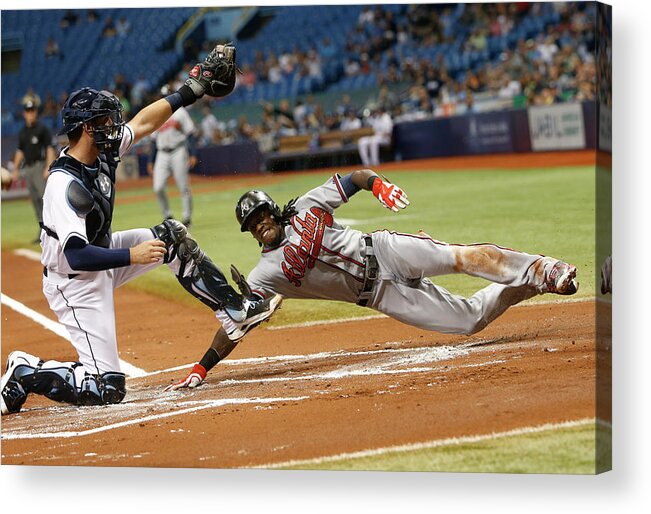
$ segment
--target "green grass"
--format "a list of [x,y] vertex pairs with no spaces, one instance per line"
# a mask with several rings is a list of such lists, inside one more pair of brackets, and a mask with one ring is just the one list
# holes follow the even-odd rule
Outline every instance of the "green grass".
[[284,467],[283,469],[337,470],[394,471],[415,471],[513,473],[595,474],[597,461],[600,472],[611,468],[611,429],[591,423],[577,427],[553,429],[531,434],[496,438],[474,443],[454,444],[418,450],[388,452],[382,455]]
[[[370,193],[360,192],[337,210],[336,217],[367,221],[354,226],[357,230],[368,231],[384,228],[405,232],[414,232],[421,228],[436,239],[453,243],[489,242],[527,252],[556,256],[577,265],[581,284],[579,296],[593,296],[595,288],[595,171],[591,166],[526,170],[457,171],[453,173],[395,172],[389,177],[408,193],[411,203],[407,210],[394,214],[383,208]],[[240,188],[195,194],[192,234],[211,258],[226,271],[234,262],[245,275],[256,265],[260,249],[250,235],[241,233],[234,217],[234,205],[245,189]],[[118,184],[118,198],[127,200],[116,206],[113,229],[120,230],[136,227],[150,227],[161,221],[158,204],[149,187],[120,193]],[[371,312],[367,309],[335,302],[288,300],[272,324],[365,315]],[[28,247],[35,230],[34,217],[31,206],[26,200],[2,203],[2,249]],[[160,268],[134,281],[133,287],[191,304],[197,301],[185,293],[166,269]],[[285,180],[264,188],[280,204],[324,182],[331,173],[285,175]],[[469,296],[486,284],[483,280],[460,275],[435,278],[436,283],[456,293]],[[181,216],[180,198],[174,197],[171,203],[174,212]],[[128,201],[136,195],[144,195],[144,200]]]

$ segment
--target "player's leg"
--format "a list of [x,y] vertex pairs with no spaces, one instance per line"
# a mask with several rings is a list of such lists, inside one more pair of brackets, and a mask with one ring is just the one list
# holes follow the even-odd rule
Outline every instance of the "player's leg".
[[45,188],[45,181],[43,177],[43,169],[44,163],[40,161],[36,163],[25,167],[24,171],[30,197],[37,219],[40,223],[42,220],[43,201],[42,200]]
[[554,258],[529,254],[491,244],[460,245],[443,243],[423,234],[404,234],[381,231],[373,234],[374,249],[379,261],[383,262],[385,267],[403,279],[415,279],[431,276],[459,273],[463,273],[512,287],[527,286],[535,288],[539,293],[552,292],[563,294],[573,294],[578,286],[575,280],[576,268]]
[[[196,241],[189,236],[184,226],[175,220],[167,220],[151,229],[137,229],[113,233],[112,247],[130,247],[155,237],[166,243],[168,250],[165,262],[180,283],[187,291],[213,310],[232,340],[239,339],[258,324],[268,319],[280,305],[282,299],[278,294],[267,299],[248,298],[235,291],[222,272],[200,248]],[[116,269],[113,274],[114,288],[123,284],[162,264],[162,262],[145,265],[135,265]]]
[[528,286],[510,287],[499,284],[491,284],[468,298],[453,294],[441,287],[437,286],[427,279],[408,282],[388,280],[380,280],[376,286],[369,306],[407,324],[428,330],[454,334],[472,334],[481,330],[512,306],[535,295],[536,290]]
[[370,166],[369,148],[370,144],[370,140],[371,136],[365,136],[358,139],[358,149],[361,160],[364,166]]
[[158,199],[162,214],[166,218],[172,217],[169,201],[166,192],[166,185],[171,173],[171,165],[170,156],[166,153],[158,151],[153,168],[153,189]]
[[121,373],[117,349],[113,303],[112,281],[107,272],[84,274],[72,279],[65,275],[57,275],[50,272],[43,280],[43,291],[50,306],[60,323],[64,325],[79,356],[79,362],[45,361],[24,352],[12,352],[9,357],[6,370],[0,382],[2,397],[2,413],[18,412],[29,393],[41,394],[53,400],[78,405],[95,405],[119,403],[126,394],[125,375]]
[[92,374],[79,362],[44,361],[37,357],[21,351],[15,351],[9,355],[5,371],[0,380],[1,401],[0,410],[2,415],[19,412],[27,397],[31,393],[43,395],[52,400],[77,405],[95,405],[119,403],[126,394],[125,375],[118,372],[104,373],[100,375]]
[[187,225],[190,221],[192,216],[192,200],[189,176],[189,155],[186,148],[181,148],[172,154],[172,166],[174,179],[181,195],[182,205],[183,223]]

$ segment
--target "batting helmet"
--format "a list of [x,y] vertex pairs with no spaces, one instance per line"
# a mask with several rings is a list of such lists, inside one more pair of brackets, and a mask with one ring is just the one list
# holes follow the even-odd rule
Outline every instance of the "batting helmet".
[[241,196],[237,203],[235,210],[237,219],[241,227],[241,232],[246,232],[248,229],[248,224],[253,214],[263,208],[268,209],[277,221],[281,216],[280,208],[269,195],[262,191],[252,190]]
[[123,135],[123,128],[125,124],[122,113],[123,108],[119,100],[113,93],[104,90],[100,91],[86,87],[71,93],[61,111],[63,126],[58,135],[68,134],[89,121],[105,117],[108,119],[105,124],[94,127],[93,137],[97,146],[102,150],[118,151]]

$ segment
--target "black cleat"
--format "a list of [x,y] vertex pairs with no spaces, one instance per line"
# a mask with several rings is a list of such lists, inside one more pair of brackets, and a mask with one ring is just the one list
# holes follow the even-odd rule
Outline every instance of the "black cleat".
[[247,299],[243,302],[246,309],[246,315],[242,321],[236,321],[232,315],[226,309],[216,311],[216,316],[220,321],[230,340],[233,341],[238,341],[244,337],[250,330],[262,323],[269,320],[276,310],[280,308],[283,298],[280,294],[276,294],[268,298],[259,300]]

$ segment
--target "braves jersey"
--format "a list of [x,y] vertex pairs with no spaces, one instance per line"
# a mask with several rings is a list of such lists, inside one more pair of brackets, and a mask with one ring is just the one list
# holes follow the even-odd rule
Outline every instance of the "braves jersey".
[[185,108],[178,108],[172,115],[159,129],[152,134],[156,141],[156,146],[158,150],[172,150],[184,144],[188,136],[194,132],[195,126],[188,112]]
[[306,298],[336,300],[354,302],[358,300],[364,281],[364,245],[363,233],[337,223],[333,216],[334,209],[347,202],[348,198],[341,183],[339,175],[335,175],[323,185],[312,190],[299,198],[295,204],[298,213],[292,217],[289,225],[284,228],[284,239],[277,248],[264,247],[259,262],[246,279],[255,292],[266,297],[275,292],[289,298]]
[[[43,199],[43,224],[57,234],[58,240],[41,230],[41,242],[42,250],[41,263],[50,270],[62,274],[79,273],[70,267],[63,251],[70,237],[75,235],[88,243],[89,239],[86,230],[86,220],[84,215],[78,214],[68,202],[67,189],[75,178],[67,173],[53,171],[48,178]],[[131,149],[133,141],[133,129],[126,124],[119,152],[120,157]],[[101,184],[102,192],[106,197],[110,197],[114,186],[109,179]],[[60,156],[66,155],[67,147],[62,150]]]

